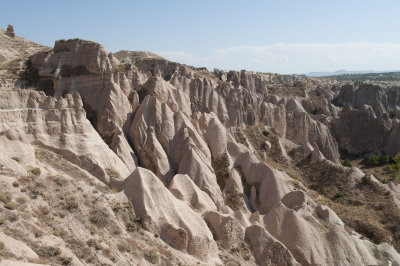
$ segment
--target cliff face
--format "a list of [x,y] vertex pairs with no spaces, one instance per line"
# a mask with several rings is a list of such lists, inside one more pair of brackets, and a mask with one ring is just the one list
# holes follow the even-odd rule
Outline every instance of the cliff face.
[[[383,90],[376,102],[370,102],[371,93],[341,84],[296,76],[215,70],[212,74],[206,70],[174,63],[149,53],[123,52],[110,54],[98,43],[75,39],[57,41],[53,50],[34,54],[29,59],[24,82],[31,84],[37,91],[24,89],[0,90],[0,142],[5,147],[0,160],[6,164],[0,171],[5,185],[1,192],[13,191],[15,195],[9,202],[26,196],[12,185],[14,181],[35,192],[40,204],[33,199],[23,203],[29,214],[19,219],[20,229],[12,222],[3,223],[14,240],[26,243],[32,258],[42,258],[47,263],[57,263],[69,257],[72,264],[138,264],[165,261],[171,264],[196,262],[206,265],[236,264],[257,265],[356,265],[377,264],[389,261],[400,263],[400,256],[391,245],[366,240],[346,226],[340,217],[329,206],[337,207],[337,199],[315,185],[336,180],[338,171],[343,177],[343,188],[364,195],[363,174],[358,168],[349,169],[337,164],[340,160],[339,146],[351,153],[380,151],[392,141],[396,145],[388,145],[393,153],[397,152],[397,123],[385,113],[397,104],[389,101],[393,89]],[[63,207],[67,214],[67,220],[60,216],[57,207],[68,203],[56,203],[57,194],[73,192],[75,205]],[[44,237],[16,234],[46,223],[49,212],[55,217],[52,226],[44,226]],[[69,181],[47,195],[41,187],[31,188],[26,180],[35,180],[52,190],[64,178]],[[55,222],[67,228],[69,220],[72,224],[68,234],[51,234]],[[51,245],[59,249],[57,254],[48,256],[41,252],[49,238]],[[396,203],[398,187],[377,189],[393,191],[394,197],[385,197],[383,204]],[[90,256],[80,253],[76,246],[84,246]],[[41,215],[40,205],[45,205],[51,211]],[[346,225],[365,234],[360,228],[350,222]],[[18,258],[17,251],[9,251],[11,260]],[[394,236],[383,240],[396,244],[398,239]],[[39,219],[26,222],[36,212]],[[102,181],[109,189],[98,184],[96,180]],[[8,212],[19,213],[21,207]],[[84,176],[86,183],[77,178]]]

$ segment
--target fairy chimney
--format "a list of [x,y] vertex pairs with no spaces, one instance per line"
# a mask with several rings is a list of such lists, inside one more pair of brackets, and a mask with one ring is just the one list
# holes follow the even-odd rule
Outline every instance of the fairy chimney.
[[15,36],[14,29],[12,25],[8,25],[7,29],[6,34],[7,35],[10,37],[14,38]]

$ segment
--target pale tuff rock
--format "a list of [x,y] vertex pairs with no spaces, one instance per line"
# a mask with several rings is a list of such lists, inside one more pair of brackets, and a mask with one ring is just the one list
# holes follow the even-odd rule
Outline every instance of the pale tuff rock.
[[128,198],[132,201],[135,212],[142,220],[146,229],[154,233],[158,233],[163,240],[170,245],[175,248],[207,261],[212,260],[218,261],[217,248],[212,235],[203,219],[184,202],[175,198],[155,175],[148,170],[139,167],[123,182],[124,190]]
[[226,249],[229,249],[237,245],[243,241],[244,235],[244,231],[241,225],[238,220],[228,215],[221,214],[215,211],[207,211],[203,216],[204,219],[209,227],[213,233],[215,240],[220,241],[221,245]]
[[190,117],[191,116],[191,112],[189,96],[188,94],[182,91],[177,89],[163,79],[158,77],[152,77],[147,80],[146,84],[144,84],[144,88],[148,94],[155,96],[159,101],[163,103],[167,103],[170,109],[174,112],[181,110],[185,114]]
[[320,161],[325,160],[325,158],[323,154],[318,150],[320,149],[314,149],[312,152],[311,158],[311,162],[316,162]]
[[112,151],[113,150],[116,155],[122,160],[129,170],[131,172],[135,170],[138,165],[138,159],[128,142],[123,133],[124,132],[119,132],[114,135],[111,145],[110,143],[110,147]]
[[211,166],[211,156],[206,144],[202,138],[185,115],[180,112],[173,113],[166,103],[162,103],[152,96],[146,96],[137,111],[131,127],[130,134],[135,150],[139,151],[138,154],[139,161],[146,167],[154,171],[167,185],[171,180],[173,176],[174,167],[179,174],[186,174],[204,191],[213,199],[216,204],[222,203],[222,197],[217,184],[216,179]]
[[[281,204],[266,214],[264,218],[264,224],[267,231],[284,245],[293,255],[297,262],[303,265],[321,264],[322,265],[362,265],[361,260],[353,243],[344,228],[336,226],[326,231],[322,230],[323,227],[317,225],[320,223],[307,211],[303,209],[296,211],[292,210]],[[323,250],[321,247],[322,243],[328,243]]]
[[376,245],[364,238],[357,235],[351,235],[352,239],[362,259],[364,265],[386,265],[387,262],[389,266],[393,261],[393,265],[400,265],[400,255],[395,251],[393,247],[385,243],[379,244],[381,245]]
[[305,206],[307,198],[306,194],[303,191],[297,190],[296,191],[292,191],[286,194],[281,200],[281,201],[286,207],[290,209],[297,210]]
[[[216,70],[214,74],[207,71],[170,62],[152,54],[123,51],[115,54],[107,53],[100,44],[76,39],[57,42],[52,52],[34,54],[30,71],[38,74],[36,87],[46,93],[26,90],[0,91],[0,146],[5,147],[0,156],[0,174],[6,175],[2,183],[9,187],[21,175],[29,175],[30,165],[37,165],[33,144],[57,153],[81,169],[101,180],[120,193],[105,193],[96,190],[97,200],[105,198],[123,202],[130,201],[135,212],[129,215],[129,221],[134,222],[133,216],[140,218],[145,230],[142,235],[148,235],[161,254],[166,246],[174,257],[184,258],[185,263],[199,259],[206,265],[232,264],[242,260],[243,254],[234,254],[246,240],[252,251],[246,263],[251,264],[255,260],[261,265],[356,265],[384,263],[388,261],[399,261],[399,256],[391,246],[385,244],[375,245],[350,235],[346,231],[340,218],[326,205],[319,206],[308,196],[313,194],[287,170],[302,156],[307,159],[301,162],[315,166],[326,158],[324,165],[346,169],[347,185],[352,188],[360,183],[364,175],[359,168],[346,168],[336,165],[339,161],[338,143],[352,153],[371,147],[379,151],[384,147],[393,154],[399,149],[396,140],[395,118],[389,119],[381,105],[396,106],[397,102],[389,103],[392,90],[382,89],[376,95],[369,87],[356,90],[352,87],[330,88],[332,84],[303,77]],[[131,256],[130,252],[119,252],[120,247],[114,247],[115,261],[101,257],[100,263],[123,265],[148,263],[141,253],[136,260],[125,261],[122,257]],[[47,169],[36,178],[46,178],[54,175],[51,168],[41,162],[42,169]],[[237,131],[251,131],[258,128],[260,136],[249,134],[235,140]],[[398,205],[400,194],[393,183],[384,188],[392,191]],[[113,205],[110,217],[119,217],[122,208]],[[285,159],[272,167],[271,153]],[[80,235],[89,235],[88,229],[79,228]],[[91,193],[92,187],[83,186],[86,195]],[[120,240],[132,236],[122,232]],[[71,253],[74,264],[79,265],[78,259]],[[75,219],[68,227],[76,228]],[[289,150],[299,150],[295,157]],[[363,102],[373,107],[359,106]],[[128,228],[137,228],[133,222]],[[379,96],[377,101],[370,100],[375,96]],[[259,156],[267,162],[259,162]]]
[[126,94],[131,90],[130,85],[126,78],[117,73],[112,73],[113,64],[118,64],[117,60],[107,53],[102,45],[93,42],[76,39],[72,40],[61,40],[56,42],[52,53],[39,53],[31,58],[33,68],[38,70],[38,74],[40,78],[38,82],[39,89],[43,89],[49,94],[58,98],[69,92],[79,92],[84,102],[91,111],[88,116],[92,121],[97,129],[103,134],[109,134],[114,132],[120,127],[126,134],[129,128],[131,112],[131,106]]
[[81,102],[79,96],[74,97],[70,95],[66,99],[60,98],[57,102],[48,97],[42,92],[27,91],[0,91],[0,131],[6,131],[9,140],[18,140],[27,143],[35,143],[60,153],[105,182],[108,182],[109,178],[104,169],[113,168],[122,176],[128,175],[129,171],[119,158],[108,148],[86,118],[84,109],[81,106]]
[[10,159],[6,157],[2,154],[0,154],[0,175],[7,176],[11,176],[15,177],[19,176],[23,176],[27,175],[27,172],[19,163],[12,159]]
[[324,205],[320,205],[315,208],[315,211],[319,218],[320,218],[332,226],[339,225],[344,225],[342,221],[329,207]]
[[187,175],[178,174],[174,176],[169,186],[170,191],[176,198],[185,202],[193,209],[198,212],[202,213],[209,210],[216,211],[217,209],[214,203],[211,199],[205,192],[200,190]]
[[300,265],[295,259],[289,250],[281,243],[268,233],[265,229],[260,226],[256,225],[251,225],[246,230],[246,234],[245,239],[250,245],[257,261],[261,265],[269,265],[273,266],[286,265]]
[[5,252],[6,251],[12,254],[13,256],[31,260],[38,260],[39,256],[28,246],[24,243],[4,234],[3,232],[0,232],[0,241],[4,243],[5,248]]

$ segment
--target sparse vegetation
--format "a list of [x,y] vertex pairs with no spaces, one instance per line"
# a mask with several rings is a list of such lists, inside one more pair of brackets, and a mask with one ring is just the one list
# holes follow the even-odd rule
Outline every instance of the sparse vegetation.
[[44,259],[50,259],[50,258],[59,256],[61,254],[61,250],[58,248],[50,246],[44,246],[43,247],[39,247],[37,250],[36,248],[36,252],[39,256],[40,257]]
[[351,162],[347,157],[344,161],[343,159],[342,165],[348,167],[352,167],[352,163]]
[[380,159],[379,157],[379,162],[382,164],[386,164],[390,162],[390,157],[387,155],[381,155]]
[[157,264],[159,261],[160,257],[157,251],[153,250],[149,251],[148,251],[144,253],[144,258],[149,262],[152,264]]
[[18,208],[18,204],[17,203],[13,201],[11,201],[7,202],[4,206],[6,208],[10,210],[14,210]]
[[340,81],[392,81],[400,81],[400,72],[386,72],[382,73],[376,73],[356,74],[351,74],[335,75],[323,77],[320,78],[325,78],[332,79]]
[[31,170],[31,173],[36,176],[40,175],[41,173],[41,172],[40,168],[36,168],[38,167],[34,168]]
[[270,132],[269,134],[269,131],[265,130],[262,131],[264,132],[262,132],[264,136],[267,136],[265,137],[269,136]]
[[344,196],[344,193],[342,192],[337,192],[335,195],[336,198],[340,198]]
[[230,175],[229,170],[229,158],[227,153],[224,153],[219,157],[213,160],[212,161],[212,166],[214,169],[217,178],[217,182],[221,190],[223,190],[224,189],[226,180],[228,179]]
[[373,155],[369,157],[367,163],[370,166],[375,166],[379,165],[379,156],[377,155]]
[[297,154],[297,150],[298,149],[294,148],[290,150],[289,153],[290,156],[295,156]]
[[369,185],[371,182],[371,177],[367,175],[364,175],[362,178],[362,183],[366,185]]
[[243,204],[243,193],[240,193],[240,192],[236,190],[232,192],[226,194],[225,204],[235,211],[239,210]]
[[89,221],[99,227],[105,227],[109,224],[110,220],[109,213],[103,209],[99,207],[94,207],[90,212]]

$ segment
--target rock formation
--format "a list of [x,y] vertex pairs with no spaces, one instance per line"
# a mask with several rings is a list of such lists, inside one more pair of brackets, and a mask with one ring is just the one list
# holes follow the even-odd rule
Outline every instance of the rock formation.
[[382,208],[372,208],[378,212],[390,207],[385,223],[397,219],[400,208],[400,191],[396,184],[379,185],[377,179],[366,177],[357,167],[350,168],[339,165],[342,150],[354,155],[372,152],[385,152],[392,155],[400,152],[398,122],[393,110],[397,108],[397,87],[383,88],[368,84],[346,84],[298,76],[215,70],[212,74],[203,68],[196,68],[168,61],[152,53],[123,51],[111,54],[101,45],[88,40],[57,40],[52,51],[35,51],[27,60],[21,76],[12,79],[0,89],[0,183],[0,255],[9,261],[42,259],[45,263],[81,265],[91,264],[132,265],[158,264],[247,265],[362,265],[400,262],[400,238],[393,231],[397,227],[369,227],[377,224],[354,219],[348,215],[348,209],[370,211],[363,202],[376,195]]
[[14,29],[12,25],[8,25],[6,32],[6,35],[12,38],[16,37],[15,36]]

